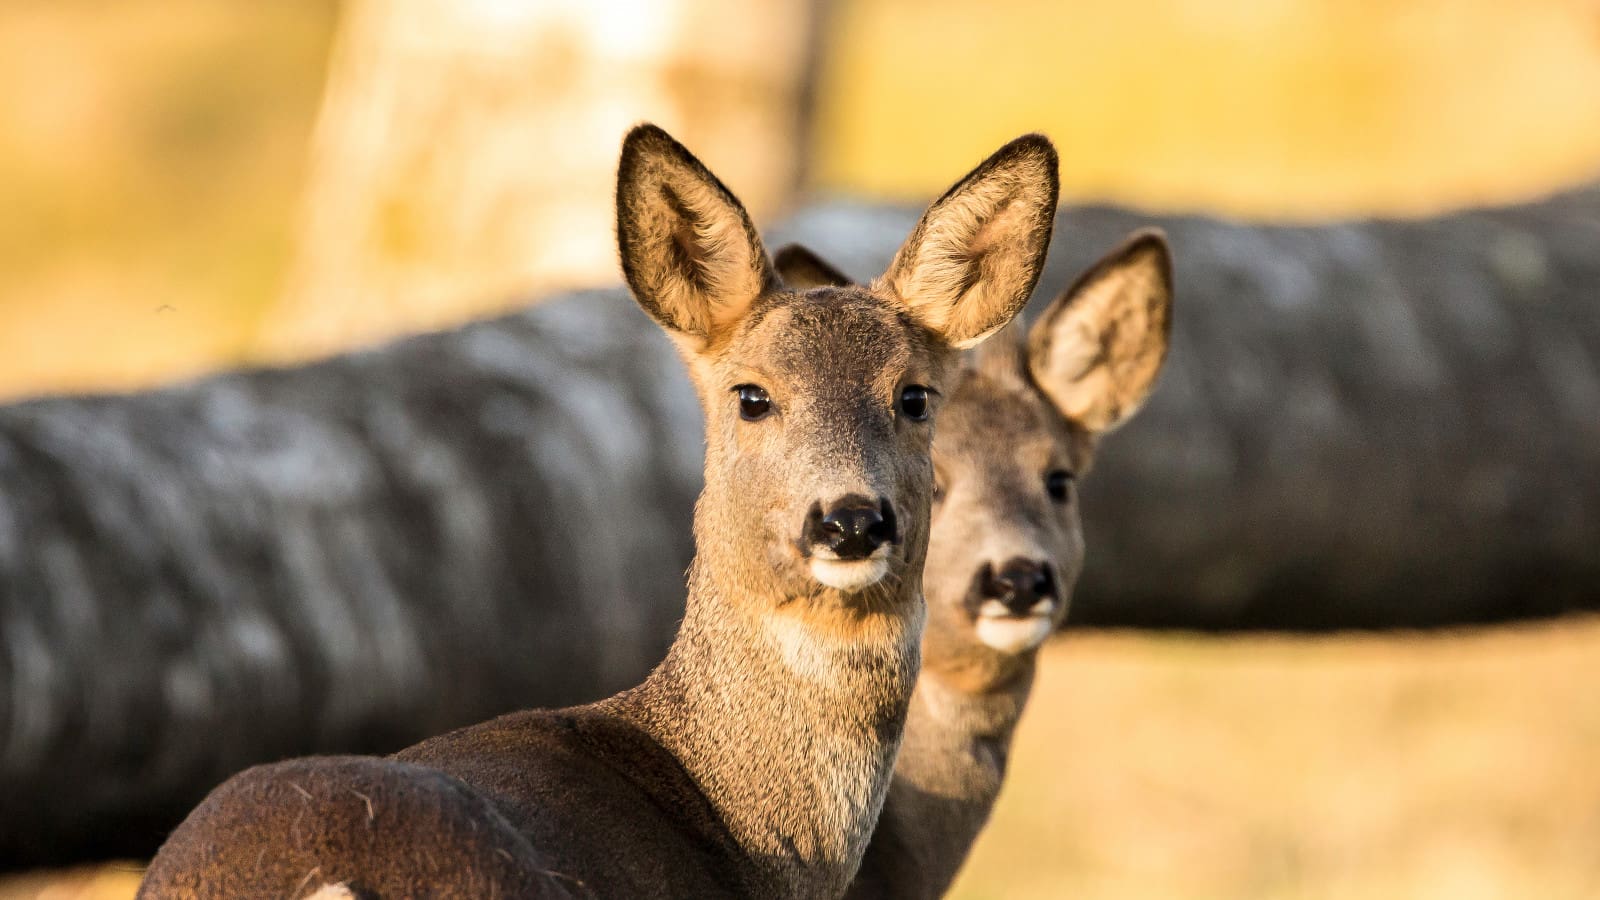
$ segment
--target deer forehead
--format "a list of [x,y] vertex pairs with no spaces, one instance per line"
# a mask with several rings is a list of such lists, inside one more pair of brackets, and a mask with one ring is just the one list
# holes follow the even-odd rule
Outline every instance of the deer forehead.
[[1087,452],[1087,441],[1060,416],[1037,391],[1019,379],[998,379],[970,370],[964,370],[942,413],[935,444],[936,458],[945,466],[959,465],[981,473],[1002,474],[1015,469],[1026,470],[1031,476],[1057,466],[1078,467]]
[[801,293],[774,294],[753,313],[722,354],[725,365],[746,370],[771,382],[762,386],[792,395],[830,397],[871,397],[888,401],[902,381],[932,378],[934,360],[927,335],[890,304],[862,290],[824,288]]

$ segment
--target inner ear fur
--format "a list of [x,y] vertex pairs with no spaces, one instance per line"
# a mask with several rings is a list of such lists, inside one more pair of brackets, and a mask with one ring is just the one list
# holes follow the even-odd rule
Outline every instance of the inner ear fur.
[[1033,133],[1010,142],[964,177],[929,208],[875,287],[901,300],[916,319],[956,348],[972,347],[1006,323],[1023,307],[1037,282],[1049,242],[1059,190],[1057,153],[1045,137]]
[[796,290],[806,290],[818,287],[841,287],[855,284],[853,280],[805,246],[798,243],[791,243],[779,248],[774,255],[774,266],[785,285]]
[[1171,255],[1163,232],[1154,228],[1137,231],[1093,266],[1049,306],[1033,326],[1028,337],[1028,365],[1033,380],[1063,415],[1095,433],[1107,432],[1126,421],[1147,398],[1163,365],[1170,343],[1173,282]]
[[619,169],[616,206],[619,248],[623,273],[638,303],[669,331],[702,348],[744,315],[757,298],[777,285],[776,276],[755,228],[742,204],[701,162],[662,129],[646,123],[631,130],[624,141]]

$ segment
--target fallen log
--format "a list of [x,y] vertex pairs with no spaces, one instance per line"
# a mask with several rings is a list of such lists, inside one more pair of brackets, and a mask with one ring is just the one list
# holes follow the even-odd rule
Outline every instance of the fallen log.
[[297,369],[235,373],[145,394],[39,400],[0,410],[0,868],[149,853],[208,788],[253,761],[335,750],[384,751],[514,707],[582,702],[635,683],[664,652],[683,606],[682,573],[692,548],[688,517],[700,480],[700,415],[674,353],[621,290],[576,296],[535,310]]

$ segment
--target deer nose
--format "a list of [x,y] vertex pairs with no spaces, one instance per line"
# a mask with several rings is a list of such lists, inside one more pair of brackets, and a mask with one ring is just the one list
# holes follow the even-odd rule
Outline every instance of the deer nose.
[[1054,577],[1047,562],[1017,557],[1003,563],[997,572],[987,565],[982,580],[982,593],[985,598],[999,601],[1014,615],[1023,616],[1031,614],[1034,606],[1042,600],[1055,600],[1057,594]]
[[882,546],[898,540],[896,520],[892,507],[886,499],[875,502],[865,496],[849,495],[835,502],[826,513],[819,504],[814,504],[806,522],[805,541],[811,549],[825,548],[840,560],[850,561],[866,559]]

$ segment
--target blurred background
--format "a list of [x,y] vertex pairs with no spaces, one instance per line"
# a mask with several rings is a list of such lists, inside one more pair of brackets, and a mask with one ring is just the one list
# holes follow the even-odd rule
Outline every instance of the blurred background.
[[[767,225],[821,196],[920,204],[1002,141],[1025,131],[1046,131],[1062,152],[1063,201],[1284,224],[1427,215],[1538,199],[1600,177],[1600,1],[1290,0],[963,3],[950,0],[621,0],[363,0],[250,4],[203,0],[19,0],[0,9],[0,397],[146,388],[242,364],[299,362],[512,308],[554,291],[616,283],[610,202],[617,140],[631,122],[655,120],[696,149]],[[1465,898],[1600,896],[1600,707],[1589,688],[1600,675],[1600,622],[1580,618],[1475,631],[1308,637],[1072,632],[1049,650],[1000,807],[956,891],[956,897]],[[130,896],[134,871],[116,868],[0,880],[0,898]]]
[[145,386],[243,361],[308,357],[393,333],[460,320],[558,287],[615,282],[607,198],[619,133],[643,117],[660,122],[713,161],[765,223],[816,193],[922,202],[1002,141],[1030,129],[1050,133],[1061,149],[1064,202],[1103,200],[1142,208],[1304,221],[1372,214],[1418,215],[1461,206],[1532,198],[1595,177],[1600,161],[1600,12],[1593,0],[1423,0],[1398,6],[1378,0],[1146,0],[1125,4],[863,0],[812,2],[417,0],[235,4],[207,0],[22,2],[0,9],[0,179],[8,213],[0,224],[0,395]]

